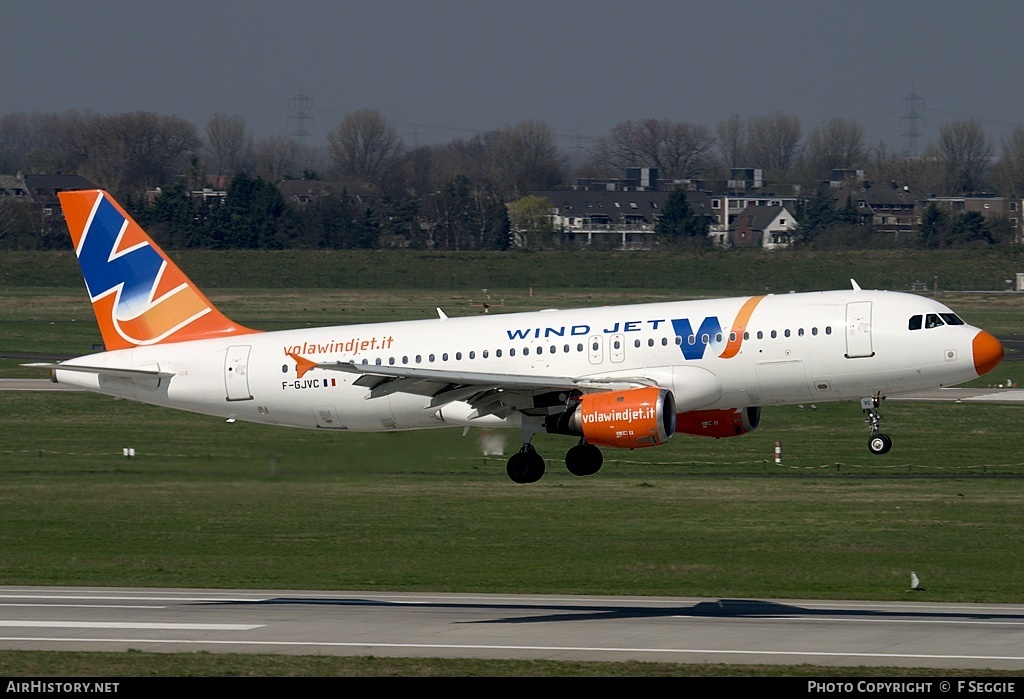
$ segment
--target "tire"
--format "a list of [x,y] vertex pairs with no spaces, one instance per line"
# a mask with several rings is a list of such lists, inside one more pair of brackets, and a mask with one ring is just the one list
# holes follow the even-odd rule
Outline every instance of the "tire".
[[876,434],[878,435],[873,435],[869,438],[868,447],[870,452],[876,455],[882,455],[888,453],[892,447],[892,440],[888,435],[882,434]]

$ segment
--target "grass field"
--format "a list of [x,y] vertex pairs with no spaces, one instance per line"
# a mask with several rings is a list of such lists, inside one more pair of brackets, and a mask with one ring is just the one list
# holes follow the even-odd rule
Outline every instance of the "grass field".
[[[1021,409],[1017,406],[887,402],[883,414],[895,448],[883,458],[869,456],[859,406],[852,403],[765,408],[760,429],[745,437],[717,441],[681,436],[662,448],[630,452],[606,451],[606,465],[596,477],[575,479],[559,463],[571,439],[538,434],[535,444],[548,460],[548,475],[538,484],[517,487],[505,478],[503,457],[481,455],[480,430],[463,437],[459,430],[373,435],[321,433],[236,423],[72,392],[0,393],[0,584],[415,590],[739,597],[1020,602],[1024,565],[1024,457],[1018,440]],[[210,291],[220,308],[241,322],[263,328],[429,317],[439,305],[450,315],[480,314],[481,291],[272,290]],[[0,295],[0,353],[80,354],[100,340],[83,290],[58,286],[6,288]],[[582,289],[529,290],[488,289],[493,313],[701,296],[698,291]],[[588,674],[597,666],[434,664],[368,670],[339,662],[332,671],[309,660],[297,674]],[[1014,337],[1024,325],[1024,300],[1014,293],[943,296],[962,316],[1002,337]],[[59,674],[78,654],[0,654],[0,674]],[[235,674],[199,656],[165,674],[215,673]],[[1017,362],[1006,362],[981,384],[1024,381]],[[0,376],[38,376],[15,359],[0,361]],[[291,674],[274,660],[252,670],[248,659],[235,666],[255,674]],[[632,668],[624,674],[699,674],[698,668]],[[908,593],[910,570],[922,577],[926,591]],[[506,452],[517,447],[515,432],[507,432]],[[773,461],[776,441],[783,446],[782,464]],[[124,446],[137,450],[133,460],[121,456]],[[798,668],[774,669],[782,674],[802,674]],[[116,668],[117,654],[102,654]]]
[[[601,288],[608,290],[657,291],[736,295],[847,288],[852,277],[864,288],[986,291],[1010,289],[1017,272],[1024,271],[1024,249],[1020,246],[980,250],[926,250],[788,251],[733,250],[579,251],[438,252],[405,250],[348,250],[239,251],[171,250],[172,257],[203,289],[413,289],[438,292],[478,293],[482,289],[506,289],[526,292],[530,287],[539,292]],[[72,250],[43,252],[0,251],[0,288],[35,287],[81,288],[81,279]]]
[[[886,412],[897,446],[886,461],[868,456],[856,404],[826,404],[816,409],[778,408],[766,412],[763,428],[749,436],[719,442],[683,437],[660,449],[608,453],[605,469],[593,479],[572,478],[557,462],[571,440],[543,434],[535,446],[550,457],[550,472],[537,486],[519,487],[506,480],[503,458],[481,456],[476,433],[464,439],[457,430],[379,435],[327,434],[235,423],[76,393],[0,393],[7,435],[0,459],[0,584],[57,584],[582,593],[594,594],[903,599],[911,569],[932,582],[919,600],[1017,602],[1024,561],[1015,553],[1024,537],[1024,494],[1016,487],[1024,470],[1019,450],[1001,437],[1013,430],[1020,413],[1014,406],[892,404]],[[782,466],[772,460],[776,440],[785,447]],[[953,422],[959,426],[956,440],[943,434]],[[136,449],[135,459],[121,457],[123,446]]]

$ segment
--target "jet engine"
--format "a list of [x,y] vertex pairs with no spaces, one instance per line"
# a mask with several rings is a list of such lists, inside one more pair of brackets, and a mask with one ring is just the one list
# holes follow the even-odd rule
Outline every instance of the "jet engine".
[[677,421],[674,398],[670,390],[654,387],[584,394],[580,398],[577,406],[560,414],[551,416],[546,420],[546,430],[551,433],[581,436],[590,444],[621,448],[639,448],[664,444],[675,432]]
[[675,430],[687,434],[718,438],[735,436],[749,433],[758,427],[760,416],[760,407],[748,407],[737,409],[723,409],[692,411],[678,414],[676,418]]

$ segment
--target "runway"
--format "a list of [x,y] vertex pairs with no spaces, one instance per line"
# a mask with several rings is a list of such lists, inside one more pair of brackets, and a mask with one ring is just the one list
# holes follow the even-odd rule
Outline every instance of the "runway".
[[0,648],[30,650],[188,652],[339,655],[356,656],[527,659],[582,661],[646,661],[679,663],[790,664],[1024,670],[1024,605],[1002,605],[845,601],[771,600],[423,593],[18,587],[0,587]]

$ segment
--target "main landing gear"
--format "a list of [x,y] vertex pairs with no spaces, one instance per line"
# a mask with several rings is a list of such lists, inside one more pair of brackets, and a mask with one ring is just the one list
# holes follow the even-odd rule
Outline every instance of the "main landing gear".
[[[532,444],[528,442],[523,444],[521,450],[509,458],[506,469],[508,477],[513,481],[521,484],[537,482],[544,474],[546,468],[544,459],[536,452]],[[599,471],[603,463],[603,455],[599,448],[581,439],[577,445],[569,449],[565,458],[566,469],[575,476],[587,476],[595,474]]]
[[888,435],[880,433],[880,422],[881,418],[878,409],[882,399],[881,395],[877,395],[873,397],[866,397],[861,399],[861,406],[866,415],[865,421],[869,426],[871,433],[868,442],[868,448],[870,452],[877,455],[881,455],[889,452],[892,447],[892,440]]
[[522,484],[536,482],[545,474],[545,461],[535,450],[531,443],[525,442],[518,453],[512,455],[507,462],[507,474],[512,481]]
[[575,476],[588,476],[597,473],[603,464],[603,455],[599,448],[586,442],[582,437],[578,444],[566,452],[565,463],[568,471]]
[[[533,420],[523,420],[523,447],[508,459],[506,473],[512,481],[522,484],[536,482],[544,475],[546,467],[544,459],[537,453],[531,442],[533,435],[543,427],[543,421]],[[603,455],[599,448],[581,438],[578,444],[569,449],[565,457],[566,468],[572,474],[578,476],[593,475],[599,471],[603,463]]]

